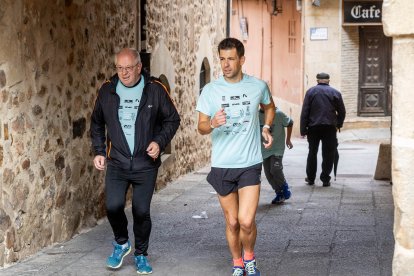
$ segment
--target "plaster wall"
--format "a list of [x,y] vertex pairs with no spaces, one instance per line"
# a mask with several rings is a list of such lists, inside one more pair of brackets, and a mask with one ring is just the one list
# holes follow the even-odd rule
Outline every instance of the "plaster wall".
[[[341,88],[341,16],[341,0],[336,0],[332,1],[320,1],[320,7],[312,6],[312,1],[302,1],[303,34],[304,40],[304,91],[305,91],[316,84],[316,74],[320,72],[325,72],[330,74],[331,80],[330,85],[340,90]],[[327,39],[311,40],[311,28],[327,28]]]

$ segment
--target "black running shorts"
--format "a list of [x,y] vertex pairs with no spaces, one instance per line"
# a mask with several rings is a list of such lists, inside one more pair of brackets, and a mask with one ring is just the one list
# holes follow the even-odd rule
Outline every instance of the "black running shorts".
[[207,177],[207,181],[212,185],[215,190],[219,195],[224,196],[236,191],[241,188],[248,186],[257,185],[261,183],[261,177],[262,163],[261,163],[245,168],[222,168],[212,167],[210,172]]

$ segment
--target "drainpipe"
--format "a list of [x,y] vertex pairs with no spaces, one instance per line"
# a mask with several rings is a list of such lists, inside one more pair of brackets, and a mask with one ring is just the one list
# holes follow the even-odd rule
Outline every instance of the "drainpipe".
[[[270,81],[270,91],[274,91],[273,88],[273,75],[274,77],[273,70],[273,47],[274,43],[273,38],[273,19],[274,21],[272,14],[270,17],[270,74],[271,72]],[[272,92],[271,94],[273,95]]]
[[226,37],[229,37],[230,35],[230,27],[231,5],[231,0],[227,0],[227,6],[226,17],[227,15],[226,22]]

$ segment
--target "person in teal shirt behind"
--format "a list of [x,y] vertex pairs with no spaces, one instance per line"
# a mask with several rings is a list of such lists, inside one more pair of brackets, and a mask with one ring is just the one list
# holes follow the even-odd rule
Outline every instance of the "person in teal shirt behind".
[[[271,125],[271,133],[273,137],[273,144],[269,149],[262,146],[263,166],[266,177],[276,194],[275,198],[270,202],[273,204],[280,204],[291,197],[291,192],[284,175],[282,162],[285,149],[285,144],[290,149],[294,148],[291,140],[291,136],[293,124],[293,120],[279,109],[276,106],[276,114]],[[262,128],[265,123],[264,120],[264,111],[260,109],[259,114],[260,124]],[[287,130],[287,135],[285,132],[285,127]]]

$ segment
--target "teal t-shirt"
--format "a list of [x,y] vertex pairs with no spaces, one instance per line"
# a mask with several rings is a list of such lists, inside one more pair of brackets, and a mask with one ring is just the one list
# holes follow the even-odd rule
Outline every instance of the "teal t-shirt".
[[141,74],[141,79],[135,86],[131,87],[127,87],[123,85],[119,80],[116,88],[116,92],[120,98],[120,103],[118,113],[120,122],[126,139],[132,155],[135,146],[134,142],[135,134],[135,123],[139,105],[142,96],[144,85],[144,78]]
[[254,77],[244,74],[242,80],[237,83],[228,83],[222,76],[215,81],[207,84],[203,89],[197,104],[196,110],[212,118],[216,112],[223,108],[227,116],[225,125],[215,128],[212,132],[212,167],[225,168],[245,168],[262,162],[261,145],[261,137],[258,112],[258,107],[260,103],[267,104],[271,102],[269,88],[265,82]]
[[[262,150],[263,160],[273,155],[278,156],[283,156],[285,149],[285,128],[293,124],[293,120],[288,116],[280,110],[276,108],[275,117],[271,126],[272,132],[273,142],[271,148],[267,149],[262,145]],[[264,123],[264,112],[259,110],[260,126],[263,127]]]

